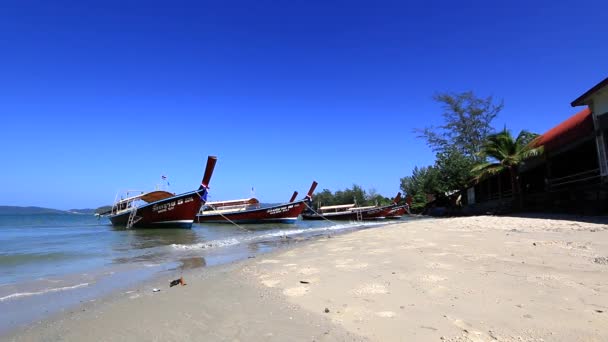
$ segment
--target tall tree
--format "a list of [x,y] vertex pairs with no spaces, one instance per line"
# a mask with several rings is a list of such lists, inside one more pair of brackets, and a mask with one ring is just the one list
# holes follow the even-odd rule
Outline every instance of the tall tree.
[[489,162],[482,162],[473,167],[472,172],[477,174],[478,179],[499,173],[508,169],[511,181],[511,187],[514,199],[519,197],[519,204],[521,207],[522,201],[521,192],[518,174],[518,168],[525,160],[539,155],[544,152],[543,146],[537,147],[534,143],[539,135],[523,130],[519,134],[515,139],[510,133],[505,127],[501,132],[489,135],[483,145],[479,155],[484,158],[488,157],[493,161]]
[[334,201],[334,197],[332,193],[329,189],[324,189],[320,192],[315,194],[314,193],[313,200],[317,207],[323,206],[327,206],[335,204]]
[[460,93],[439,93],[434,96],[434,100],[442,104],[443,111],[442,115],[444,123],[436,127],[432,126],[414,130],[423,138],[427,140],[427,144],[436,152],[446,152],[455,149],[463,155],[476,161],[480,161],[480,157],[477,155],[485,139],[493,130],[491,124],[493,120],[503,108],[503,101],[495,103],[493,97],[481,98],[476,97],[472,91]]
[[374,189],[371,197],[360,185],[353,184],[352,188],[348,188],[343,190],[339,190],[333,193],[329,189],[324,189],[319,193],[315,193],[313,196],[313,200],[317,207],[324,206],[346,204],[356,203],[361,206],[368,205],[372,205],[376,202],[382,203],[390,200],[387,199],[377,194]]
[[424,207],[426,203],[426,194],[436,194],[441,192],[439,181],[439,174],[437,169],[431,166],[429,167],[420,167],[422,168],[415,167],[412,172],[412,176],[409,176],[401,178],[401,190],[407,195],[411,196],[413,201],[412,209],[416,210]]
[[459,190],[471,180],[472,176],[471,170],[475,164],[475,162],[472,158],[465,156],[462,152],[455,148],[450,148],[436,154],[435,168],[438,174],[437,181],[437,189],[441,191],[442,194],[456,190]]
[[383,196],[378,193],[375,188],[371,188],[367,190],[366,195],[366,203],[370,205],[376,205],[381,206],[388,205],[392,203],[392,199]]

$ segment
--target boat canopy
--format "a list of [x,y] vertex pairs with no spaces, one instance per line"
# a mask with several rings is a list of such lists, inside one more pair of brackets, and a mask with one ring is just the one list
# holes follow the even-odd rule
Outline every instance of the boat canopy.
[[255,198],[248,198],[246,199],[242,199],[223,201],[206,202],[206,205],[216,208],[241,205],[253,205],[261,203]]
[[[154,191],[146,193],[142,193],[138,195],[125,198],[120,200],[113,205],[118,206],[138,200],[142,200],[149,203],[169,198],[174,196],[174,194],[166,191]],[[127,195],[131,193],[135,191],[127,191]]]
[[363,207],[358,207],[350,208],[347,210],[351,211],[355,211],[364,210],[376,208],[378,207],[375,206],[367,206]]
[[143,194],[142,194],[140,199],[148,203],[149,203],[161,200],[175,196],[174,194],[166,191],[153,191]]
[[326,206],[324,206],[319,208],[320,211],[336,210],[343,209],[345,210],[348,209],[355,207],[355,204],[346,204],[342,205]]

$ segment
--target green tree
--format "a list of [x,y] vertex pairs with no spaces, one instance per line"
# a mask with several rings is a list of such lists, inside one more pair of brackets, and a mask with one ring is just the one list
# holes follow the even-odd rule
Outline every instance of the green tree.
[[515,139],[506,128],[506,127],[500,132],[489,135],[483,145],[479,155],[484,158],[490,157],[491,162],[482,162],[474,166],[471,171],[476,174],[476,178],[479,179],[506,171],[508,171],[510,176],[512,193],[514,200],[519,197],[519,205],[521,208],[522,200],[518,172],[519,167],[527,159],[540,155],[544,152],[543,146],[537,147],[534,144],[539,135],[537,134],[522,130]]
[[478,98],[472,91],[460,93],[438,93],[433,98],[442,105],[443,113],[441,114],[444,124],[437,126],[432,126],[421,129],[416,129],[419,138],[424,138],[429,146],[436,152],[436,161],[434,167],[438,175],[435,188],[437,196],[444,196],[448,192],[461,189],[473,178],[471,170],[474,165],[485,161],[485,157],[478,153],[481,149],[486,138],[492,131],[492,121],[496,117],[503,107],[502,101],[496,103],[491,96],[486,98]]
[[[339,190],[334,193],[327,189],[325,189],[319,193],[317,193],[313,196],[313,200],[317,207],[322,206],[336,205],[356,203],[361,206],[369,204],[374,204],[369,201],[369,197],[365,190],[359,185],[353,184],[352,188],[348,188],[343,190]],[[383,197],[378,195],[381,199]]]
[[314,194],[313,199],[313,200],[317,207],[324,206],[335,205],[334,196],[331,191],[327,189],[324,189],[319,193]]
[[454,190],[459,190],[471,180],[472,176],[471,170],[475,164],[475,161],[471,158],[464,155],[458,149],[452,148],[438,153],[436,154],[435,168],[438,174],[436,189],[441,192],[441,195]]
[[426,204],[426,194],[437,194],[441,193],[439,181],[439,173],[437,169],[431,166],[429,167],[420,167],[422,168],[414,167],[412,172],[412,176],[403,177],[400,181],[400,187],[407,197],[407,195],[412,196],[412,209],[417,210],[423,208]]
[[443,111],[442,115],[444,123],[438,127],[433,126],[415,130],[421,138],[426,139],[428,145],[436,152],[446,152],[455,149],[463,155],[477,161],[481,158],[477,155],[486,138],[493,130],[491,124],[493,120],[503,108],[503,101],[495,103],[493,97],[479,98],[471,91],[460,93],[438,93],[432,98],[442,105]]
[[385,197],[377,193],[377,192],[373,187],[366,192],[366,205],[374,205],[383,206],[388,205],[392,203],[392,199]]

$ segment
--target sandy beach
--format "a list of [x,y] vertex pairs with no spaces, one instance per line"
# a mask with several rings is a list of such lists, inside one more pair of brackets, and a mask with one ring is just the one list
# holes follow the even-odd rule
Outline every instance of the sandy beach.
[[3,338],[15,341],[63,340],[70,341],[182,340],[233,341],[606,341],[608,337],[608,219],[582,220],[571,217],[505,217],[479,216],[466,218],[424,219],[320,238],[233,264],[183,272],[187,285],[169,288],[169,281],[182,274],[172,274],[101,300],[90,302],[19,330]]

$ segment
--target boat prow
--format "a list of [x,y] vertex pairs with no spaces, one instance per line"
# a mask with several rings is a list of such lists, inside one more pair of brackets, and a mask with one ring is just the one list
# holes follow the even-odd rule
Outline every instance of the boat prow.
[[203,179],[198,190],[188,192],[176,195],[166,191],[162,191],[140,192],[139,194],[132,196],[127,195],[126,197],[116,201],[112,207],[109,218],[114,226],[120,226],[128,228],[190,228],[199,209],[206,201],[208,190],[208,185],[218,157],[213,156],[209,156],[207,162]]

